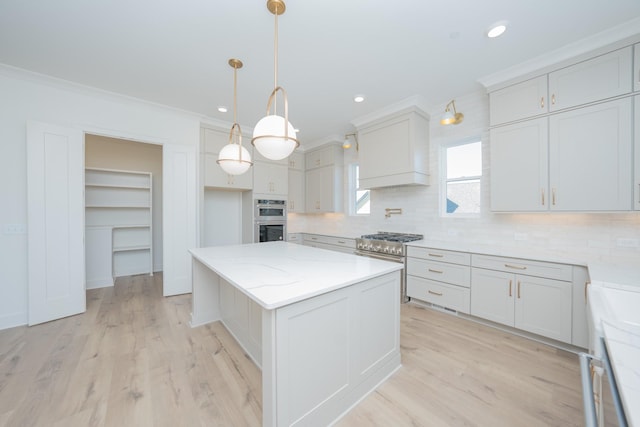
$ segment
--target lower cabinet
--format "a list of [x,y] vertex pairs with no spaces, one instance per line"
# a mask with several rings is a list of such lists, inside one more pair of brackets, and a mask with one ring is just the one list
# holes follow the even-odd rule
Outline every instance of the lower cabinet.
[[[572,281],[557,280],[552,278],[531,276],[519,273],[473,267],[471,274],[471,314],[478,317],[567,343],[572,343]],[[502,263],[506,271],[511,268],[512,264],[508,260]],[[512,268],[527,269],[527,265],[515,264]]]
[[313,234],[303,234],[303,245],[324,249],[353,254],[356,248],[355,239]]
[[470,255],[467,253],[426,248],[418,248],[409,246],[407,250],[407,261],[406,265],[407,279],[407,296],[460,312],[468,314],[470,309]]

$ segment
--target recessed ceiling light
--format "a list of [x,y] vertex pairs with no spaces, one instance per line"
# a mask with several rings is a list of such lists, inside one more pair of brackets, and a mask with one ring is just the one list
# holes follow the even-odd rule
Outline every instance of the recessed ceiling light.
[[357,95],[355,96],[354,97],[354,102],[359,103],[363,102],[365,98],[364,95]]
[[219,106],[218,109],[218,111],[222,113],[226,113],[228,111],[227,107],[223,106]]
[[506,23],[504,22],[499,22],[490,27],[490,28],[487,32],[487,37],[491,38],[495,38],[503,34],[506,30]]
[[491,38],[492,39],[502,35],[507,29],[507,21],[499,21],[488,28],[487,33],[487,37]]

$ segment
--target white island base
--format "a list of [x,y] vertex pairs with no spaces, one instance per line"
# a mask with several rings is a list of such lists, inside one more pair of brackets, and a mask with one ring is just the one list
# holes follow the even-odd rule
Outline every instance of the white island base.
[[400,311],[400,264],[382,261],[281,242],[193,249],[193,300],[192,327],[220,320],[262,370],[263,426],[331,425],[400,367],[399,329]]

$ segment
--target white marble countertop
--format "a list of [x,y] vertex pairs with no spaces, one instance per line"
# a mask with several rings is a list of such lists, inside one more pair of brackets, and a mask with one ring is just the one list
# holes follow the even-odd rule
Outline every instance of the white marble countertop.
[[629,425],[640,425],[640,266],[590,263],[589,270],[591,281],[589,292],[589,306],[596,334],[604,337],[605,343],[616,379],[618,388]]
[[190,253],[198,260],[236,287],[265,309],[274,309],[354,284],[371,278],[402,269],[402,264],[321,249],[285,242],[267,242],[250,244],[191,249]]

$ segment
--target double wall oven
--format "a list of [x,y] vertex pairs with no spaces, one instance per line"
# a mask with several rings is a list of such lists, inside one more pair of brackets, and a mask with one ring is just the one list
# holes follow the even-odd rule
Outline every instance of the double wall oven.
[[406,291],[406,243],[423,239],[424,235],[388,232],[380,232],[376,234],[364,235],[360,238],[356,239],[356,255],[365,256],[400,263],[402,263],[405,267],[402,272],[401,279],[401,303],[409,302]]
[[286,200],[255,199],[254,202],[254,242],[282,241],[286,240],[286,223],[287,215]]

